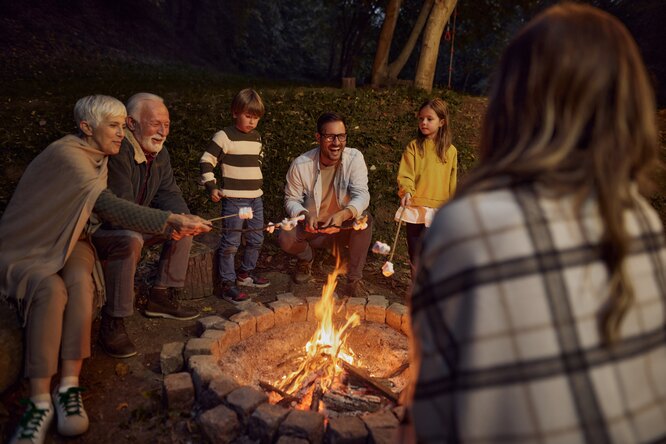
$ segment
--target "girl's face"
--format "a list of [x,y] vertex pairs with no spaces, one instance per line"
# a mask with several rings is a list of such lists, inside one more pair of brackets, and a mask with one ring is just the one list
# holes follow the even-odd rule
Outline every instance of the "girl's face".
[[439,118],[435,112],[431,107],[427,106],[419,110],[418,117],[418,121],[419,131],[428,139],[432,139],[436,136],[439,129],[445,124],[445,120]]

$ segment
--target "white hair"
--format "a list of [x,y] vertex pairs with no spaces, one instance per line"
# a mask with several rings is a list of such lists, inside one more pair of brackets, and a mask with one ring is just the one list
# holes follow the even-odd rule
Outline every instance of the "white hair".
[[106,118],[118,116],[126,117],[127,113],[126,109],[122,102],[113,97],[104,95],[92,95],[81,98],[77,101],[74,108],[74,118],[77,126],[84,120],[94,128]]
[[156,101],[164,104],[163,98],[151,93],[142,92],[132,95],[127,101],[126,105],[128,114],[134,118],[134,119],[138,120],[142,104],[146,101]]

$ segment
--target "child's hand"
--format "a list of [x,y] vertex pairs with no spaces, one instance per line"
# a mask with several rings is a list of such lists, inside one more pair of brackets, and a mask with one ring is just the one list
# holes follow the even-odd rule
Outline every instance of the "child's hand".
[[412,197],[410,193],[406,193],[401,199],[400,203],[402,207],[406,207],[411,205],[411,201]]
[[216,188],[210,192],[210,197],[213,202],[219,202],[224,196],[221,190]]

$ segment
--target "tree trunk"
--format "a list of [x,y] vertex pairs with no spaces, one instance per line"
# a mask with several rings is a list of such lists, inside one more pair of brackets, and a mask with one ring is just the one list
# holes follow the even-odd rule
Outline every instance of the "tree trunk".
[[434,0],[424,0],[424,3],[410,35],[401,52],[397,58],[388,66],[388,76],[389,82],[393,82],[397,81],[398,76],[408,60],[425,25],[427,19],[432,9]]
[[385,83],[388,71],[388,60],[390,48],[398,17],[402,0],[389,0],[386,9],[385,18],[380,33],[373,65],[371,83],[372,87],[378,87]]
[[414,82],[414,87],[431,92],[435,74],[440,43],[444,28],[450,17],[452,12],[456,5],[457,0],[435,0],[433,7],[428,19],[423,38],[420,55]]

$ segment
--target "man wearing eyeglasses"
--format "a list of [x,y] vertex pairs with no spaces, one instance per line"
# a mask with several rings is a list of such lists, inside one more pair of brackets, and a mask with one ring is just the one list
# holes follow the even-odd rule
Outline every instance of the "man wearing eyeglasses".
[[336,243],[339,251],[348,246],[347,285],[341,290],[345,296],[354,297],[367,296],[361,282],[363,270],[372,238],[372,218],[368,215],[368,228],[361,230],[352,229],[354,220],[363,216],[369,204],[368,173],[363,154],[355,148],[346,147],[347,135],[343,116],[328,111],[319,117],[315,137],[319,146],[297,157],[292,163],[286,176],[285,197],[285,207],[288,217],[305,216],[304,222],[291,231],[281,230],[279,240],[282,250],[299,258],[294,279],[296,283],[306,283],[310,278],[315,249],[332,247]]

